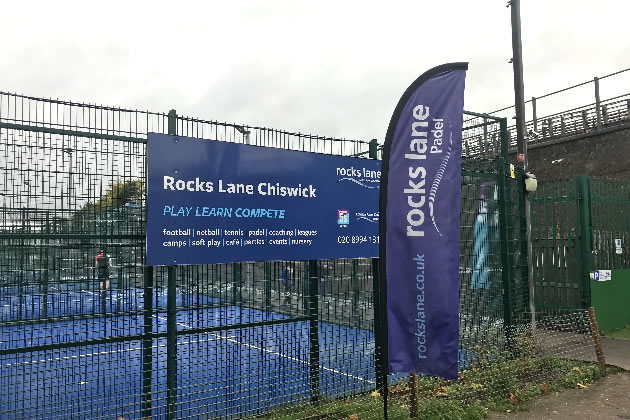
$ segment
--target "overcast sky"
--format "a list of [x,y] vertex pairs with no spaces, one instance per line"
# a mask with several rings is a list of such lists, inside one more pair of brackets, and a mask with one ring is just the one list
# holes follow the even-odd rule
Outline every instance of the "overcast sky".
[[[371,1],[181,1],[33,2],[1,0],[0,90],[17,93],[165,112],[173,107],[182,115],[331,136],[360,139],[383,138],[394,107],[407,86],[419,75],[435,65],[453,61],[470,61],[464,108],[485,113],[513,103],[510,14],[505,0]],[[538,95],[630,67],[630,39],[628,29],[629,4],[627,0],[523,0],[521,6],[526,98]],[[539,103],[539,115],[593,102],[592,85],[557,100]],[[630,72],[602,81],[602,99],[630,92]]]

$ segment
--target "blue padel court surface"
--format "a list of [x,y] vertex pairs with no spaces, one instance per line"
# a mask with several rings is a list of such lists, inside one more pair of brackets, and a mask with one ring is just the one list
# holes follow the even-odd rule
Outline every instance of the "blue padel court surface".
[[[311,390],[309,322],[302,321],[270,325],[229,329],[177,336],[177,410],[180,417],[195,416],[195,413],[208,412],[210,417],[223,418],[257,414],[290,402],[310,399]],[[62,348],[0,356],[0,418],[140,418],[142,411],[143,369],[142,340],[91,345],[79,344]],[[370,331],[319,322],[320,394],[328,396],[347,395],[374,389],[374,337]],[[0,349],[22,348],[144,333],[143,314],[113,315],[44,323],[23,323],[0,326]],[[226,306],[208,309],[179,309],[177,316],[177,331],[263,321],[289,319],[285,315],[237,306]],[[62,291],[48,296],[48,317],[97,313],[101,307],[100,291]],[[166,338],[153,339],[151,373],[153,418],[162,418],[166,412]],[[125,290],[120,292],[113,291],[107,296],[108,310],[134,310],[142,307],[142,290]],[[23,303],[23,319],[37,318],[42,311],[33,302],[42,298],[29,296]],[[2,320],[16,317],[17,297],[2,301]],[[153,332],[166,332],[166,312],[156,312],[153,317]],[[165,308],[166,295],[157,293],[156,307]],[[178,304],[186,300],[186,295],[178,295]],[[206,298],[206,304],[214,302],[214,298]]]
[[[5,321],[17,320],[20,315],[22,320],[33,319],[42,319],[45,299],[48,318],[101,313],[103,309],[102,304],[102,296],[99,290],[99,283],[94,281],[80,285],[75,283],[50,286],[46,300],[41,286],[24,286],[21,291],[16,286],[10,287],[0,287],[0,322]],[[130,288],[120,289],[112,288],[105,295],[106,313],[142,311],[144,307],[144,290],[140,288]],[[210,296],[194,291],[177,291],[177,306],[195,306],[215,304],[219,304],[228,300]],[[167,294],[165,288],[154,288],[152,293],[153,309],[167,309]]]
[[[143,313],[137,311],[143,307],[143,289],[110,290],[105,297],[107,314],[101,316],[103,296],[99,290],[57,290],[47,296],[47,314],[48,318],[72,315],[77,319],[43,322],[32,322],[42,316],[42,295],[25,295],[22,299],[22,318],[17,323],[19,301],[14,290],[3,288],[0,305],[0,350],[19,349],[56,344],[59,348],[0,355],[0,418],[119,418],[142,418],[143,380],[151,383],[152,418],[164,418],[166,414],[167,362],[166,338],[155,338],[152,342],[151,376],[144,374],[142,340],[89,344],[75,342],[141,334],[145,332]],[[208,413],[207,418],[234,418],[259,414],[287,404],[307,403],[311,396],[311,341],[308,321],[296,321],[260,326],[243,326],[248,323],[290,319],[287,315],[239,306],[223,306],[201,309],[193,306],[222,303],[218,298],[178,292],[177,326],[177,352],[177,417],[195,417],[199,413]],[[322,396],[335,397],[367,392],[375,389],[374,335],[371,331],[319,321],[319,391]],[[166,294],[165,289],[155,289],[152,295],[154,311],[152,319],[154,333],[165,333],[167,329]],[[210,332],[185,334],[187,330],[222,326],[228,328]],[[460,354],[460,367],[469,365],[469,355],[464,350]]]

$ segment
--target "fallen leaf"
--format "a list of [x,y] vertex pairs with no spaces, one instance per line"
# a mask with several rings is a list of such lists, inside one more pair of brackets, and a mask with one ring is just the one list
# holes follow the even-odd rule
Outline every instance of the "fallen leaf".
[[546,393],[548,390],[548,385],[546,384],[542,384],[541,386],[543,393]]
[[448,395],[448,388],[445,386],[440,386],[436,385],[434,388],[437,397],[447,397]]
[[583,389],[587,388],[587,386],[581,383],[577,383],[576,385],[578,389]]
[[509,398],[509,402],[513,405],[517,405],[519,402],[518,398],[512,393],[510,392]]
[[392,393],[399,393],[403,391],[403,388],[401,384],[400,383],[396,385],[392,391]]
[[358,416],[356,414],[352,414],[349,418],[349,420],[358,420]]
[[582,371],[579,369],[581,368],[575,367],[571,370],[576,371],[581,375],[584,375]]
[[506,413],[511,413],[511,410],[507,409],[509,410],[506,410]]
[[372,397],[379,397],[380,395],[381,394],[377,391],[373,391],[370,395]]

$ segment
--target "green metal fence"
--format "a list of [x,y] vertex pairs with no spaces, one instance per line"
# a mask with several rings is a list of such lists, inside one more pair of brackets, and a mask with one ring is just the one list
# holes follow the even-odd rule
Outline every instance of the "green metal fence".
[[[335,403],[385,390],[376,373],[381,363],[380,351],[384,338],[377,320],[384,307],[378,289],[378,259],[256,262],[151,268],[145,266],[146,186],[146,133],[167,133],[311,152],[378,158],[378,143],[324,137],[178,116],[175,111],[164,114],[0,93],[0,242],[0,387],[0,418],[237,418],[258,416],[297,418],[343,412]],[[495,362],[519,335],[511,331],[528,321],[528,286],[521,172],[512,177],[508,162],[506,120],[469,112],[464,130],[460,267],[460,369],[465,370],[482,360]],[[360,407],[362,418],[382,418],[382,401],[375,398]],[[99,277],[96,257],[102,250],[112,264],[106,279]],[[286,268],[291,274],[288,284],[280,278]],[[393,412],[402,408],[400,401],[391,400]]]
[[593,269],[626,269],[630,267],[630,182],[626,180],[613,180],[590,178],[590,187],[593,239]]
[[[532,259],[534,270],[536,304],[539,309],[586,308],[591,305],[591,274],[593,270],[630,268],[630,256],[627,245],[630,240],[630,220],[627,216],[630,212],[630,184],[626,181],[597,179],[582,174],[572,179],[542,182],[532,201],[532,237],[534,253]],[[617,247],[617,240],[621,246]]]
[[[522,183],[517,181],[521,175],[511,178],[507,154],[507,131],[504,119],[492,119],[487,116],[469,113],[464,132],[464,144],[462,174],[462,207],[460,262],[461,275],[460,302],[462,348],[474,348],[476,343],[504,343],[506,332],[505,327],[516,325],[516,318],[526,310],[528,301],[527,282],[527,261]],[[470,343],[463,339],[469,334]],[[487,334],[497,334],[491,337]]]
[[589,285],[590,259],[589,251],[590,247],[590,225],[588,209],[588,180],[582,177],[578,177],[573,180],[565,180],[554,182],[541,182],[531,202],[532,247],[533,251],[532,260],[535,289],[535,301],[537,309],[546,310],[576,308],[586,308],[589,304]]

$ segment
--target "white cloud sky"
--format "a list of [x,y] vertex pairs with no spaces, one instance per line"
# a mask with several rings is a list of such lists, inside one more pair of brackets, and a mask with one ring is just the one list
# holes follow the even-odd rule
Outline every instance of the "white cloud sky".
[[[421,73],[438,64],[451,61],[469,61],[465,108],[484,113],[513,103],[510,13],[505,1],[476,0],[406,1],[266,1],[94,2],[1,2],[0,90],[49,97],[165,112],[174,107],[182,115],[338,137],[382,140],[394,107],[407,86]],[[525,96],[529,98],[630,67],[630,40],[626,34],[630,3],[622,0],[523,0],[521,6],[524,56]],[[539,115],[594,102],[591,86],[539,104]],[[602,81],[602,99],[628,93],[630,72]]]

